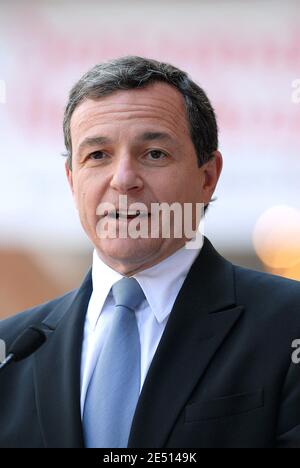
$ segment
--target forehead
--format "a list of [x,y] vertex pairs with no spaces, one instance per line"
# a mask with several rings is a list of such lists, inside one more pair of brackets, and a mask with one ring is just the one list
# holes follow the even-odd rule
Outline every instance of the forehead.
[[72,115],[71,122],[71,137],[74,150],[77,143],[78,145],[82,137],[91,136],[95,135],[101,131],[111,132],[130,131],[137,131],[142,127],[151,130],[163,129],[169,132],[174,137],[189,136],[189,130],[184,99],[180,92],[174,87],[164,83],[155,83],[144,88],[129,90],[116,91],[109,95],[96,100],[88,99],[79,104]]

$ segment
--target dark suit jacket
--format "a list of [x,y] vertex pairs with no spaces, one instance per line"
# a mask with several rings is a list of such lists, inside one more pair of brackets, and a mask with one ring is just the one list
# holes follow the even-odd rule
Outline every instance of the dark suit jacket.
[[[292,341],[300,338],[300,283],[234,266],[219,255],[206,239],[204,247],[193,265],[177,298],[162,338],[147,375],[136,410],[130,434],[129,447],[163,448],[242,447],[300,447],[300,366],[292,363]],[[23,329],[32,324],[41,323],[48,336],[47,342],[34,354],[21,362],[12,364],[0,373],[0,447],[83,447],[80,411],[80,372],[81,350],[84,320],[92,289],[90,272],[80,288],[62,297],[11,318],[0,323],[0,337],[10,344]]]

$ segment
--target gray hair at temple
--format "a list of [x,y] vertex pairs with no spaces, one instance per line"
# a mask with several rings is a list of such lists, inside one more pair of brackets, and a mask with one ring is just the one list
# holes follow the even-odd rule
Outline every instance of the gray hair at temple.
[[63,125],[65,143],[69,167],[72,168],[72,145],[70,127],[70,123],[73,112],[80,103],[87,99],[95,100],[121,90],[127,90],[146,87],[156,82],[163,82],[175,87],[184,98],[191,139],[195,147],[199,168],[212,157],[212,153],[218,149],[218,131],[215,113],[211,104],[203,89],[190,79],[187,73],[167,63],[136,56],[126,56],[96,65],[85,74],[71,89],[68,102],[65,111]]

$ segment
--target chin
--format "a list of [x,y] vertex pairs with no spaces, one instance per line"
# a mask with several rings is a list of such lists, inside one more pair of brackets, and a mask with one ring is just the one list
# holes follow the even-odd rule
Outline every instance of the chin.
[[102,239],[100,242],[99,239],[96,247],[99,253],[104,259],[111,259],[111,261],[118,263],[122,263],[130,265],[134,265],[139,264],[144,261],[150,261],[160,254],[163,243],[161,239]]

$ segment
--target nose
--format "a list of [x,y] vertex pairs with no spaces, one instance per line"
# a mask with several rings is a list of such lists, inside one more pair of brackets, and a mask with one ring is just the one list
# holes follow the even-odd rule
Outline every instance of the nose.
[[142,179],[138,173],[137,162],[132,160],[129,156],[126,156],[119,158],[114,167],[113,177],[110,184],[113,189],[121,193],[125,194],[130,191],[135,191],[139,190],[143,188],[143,183]]

